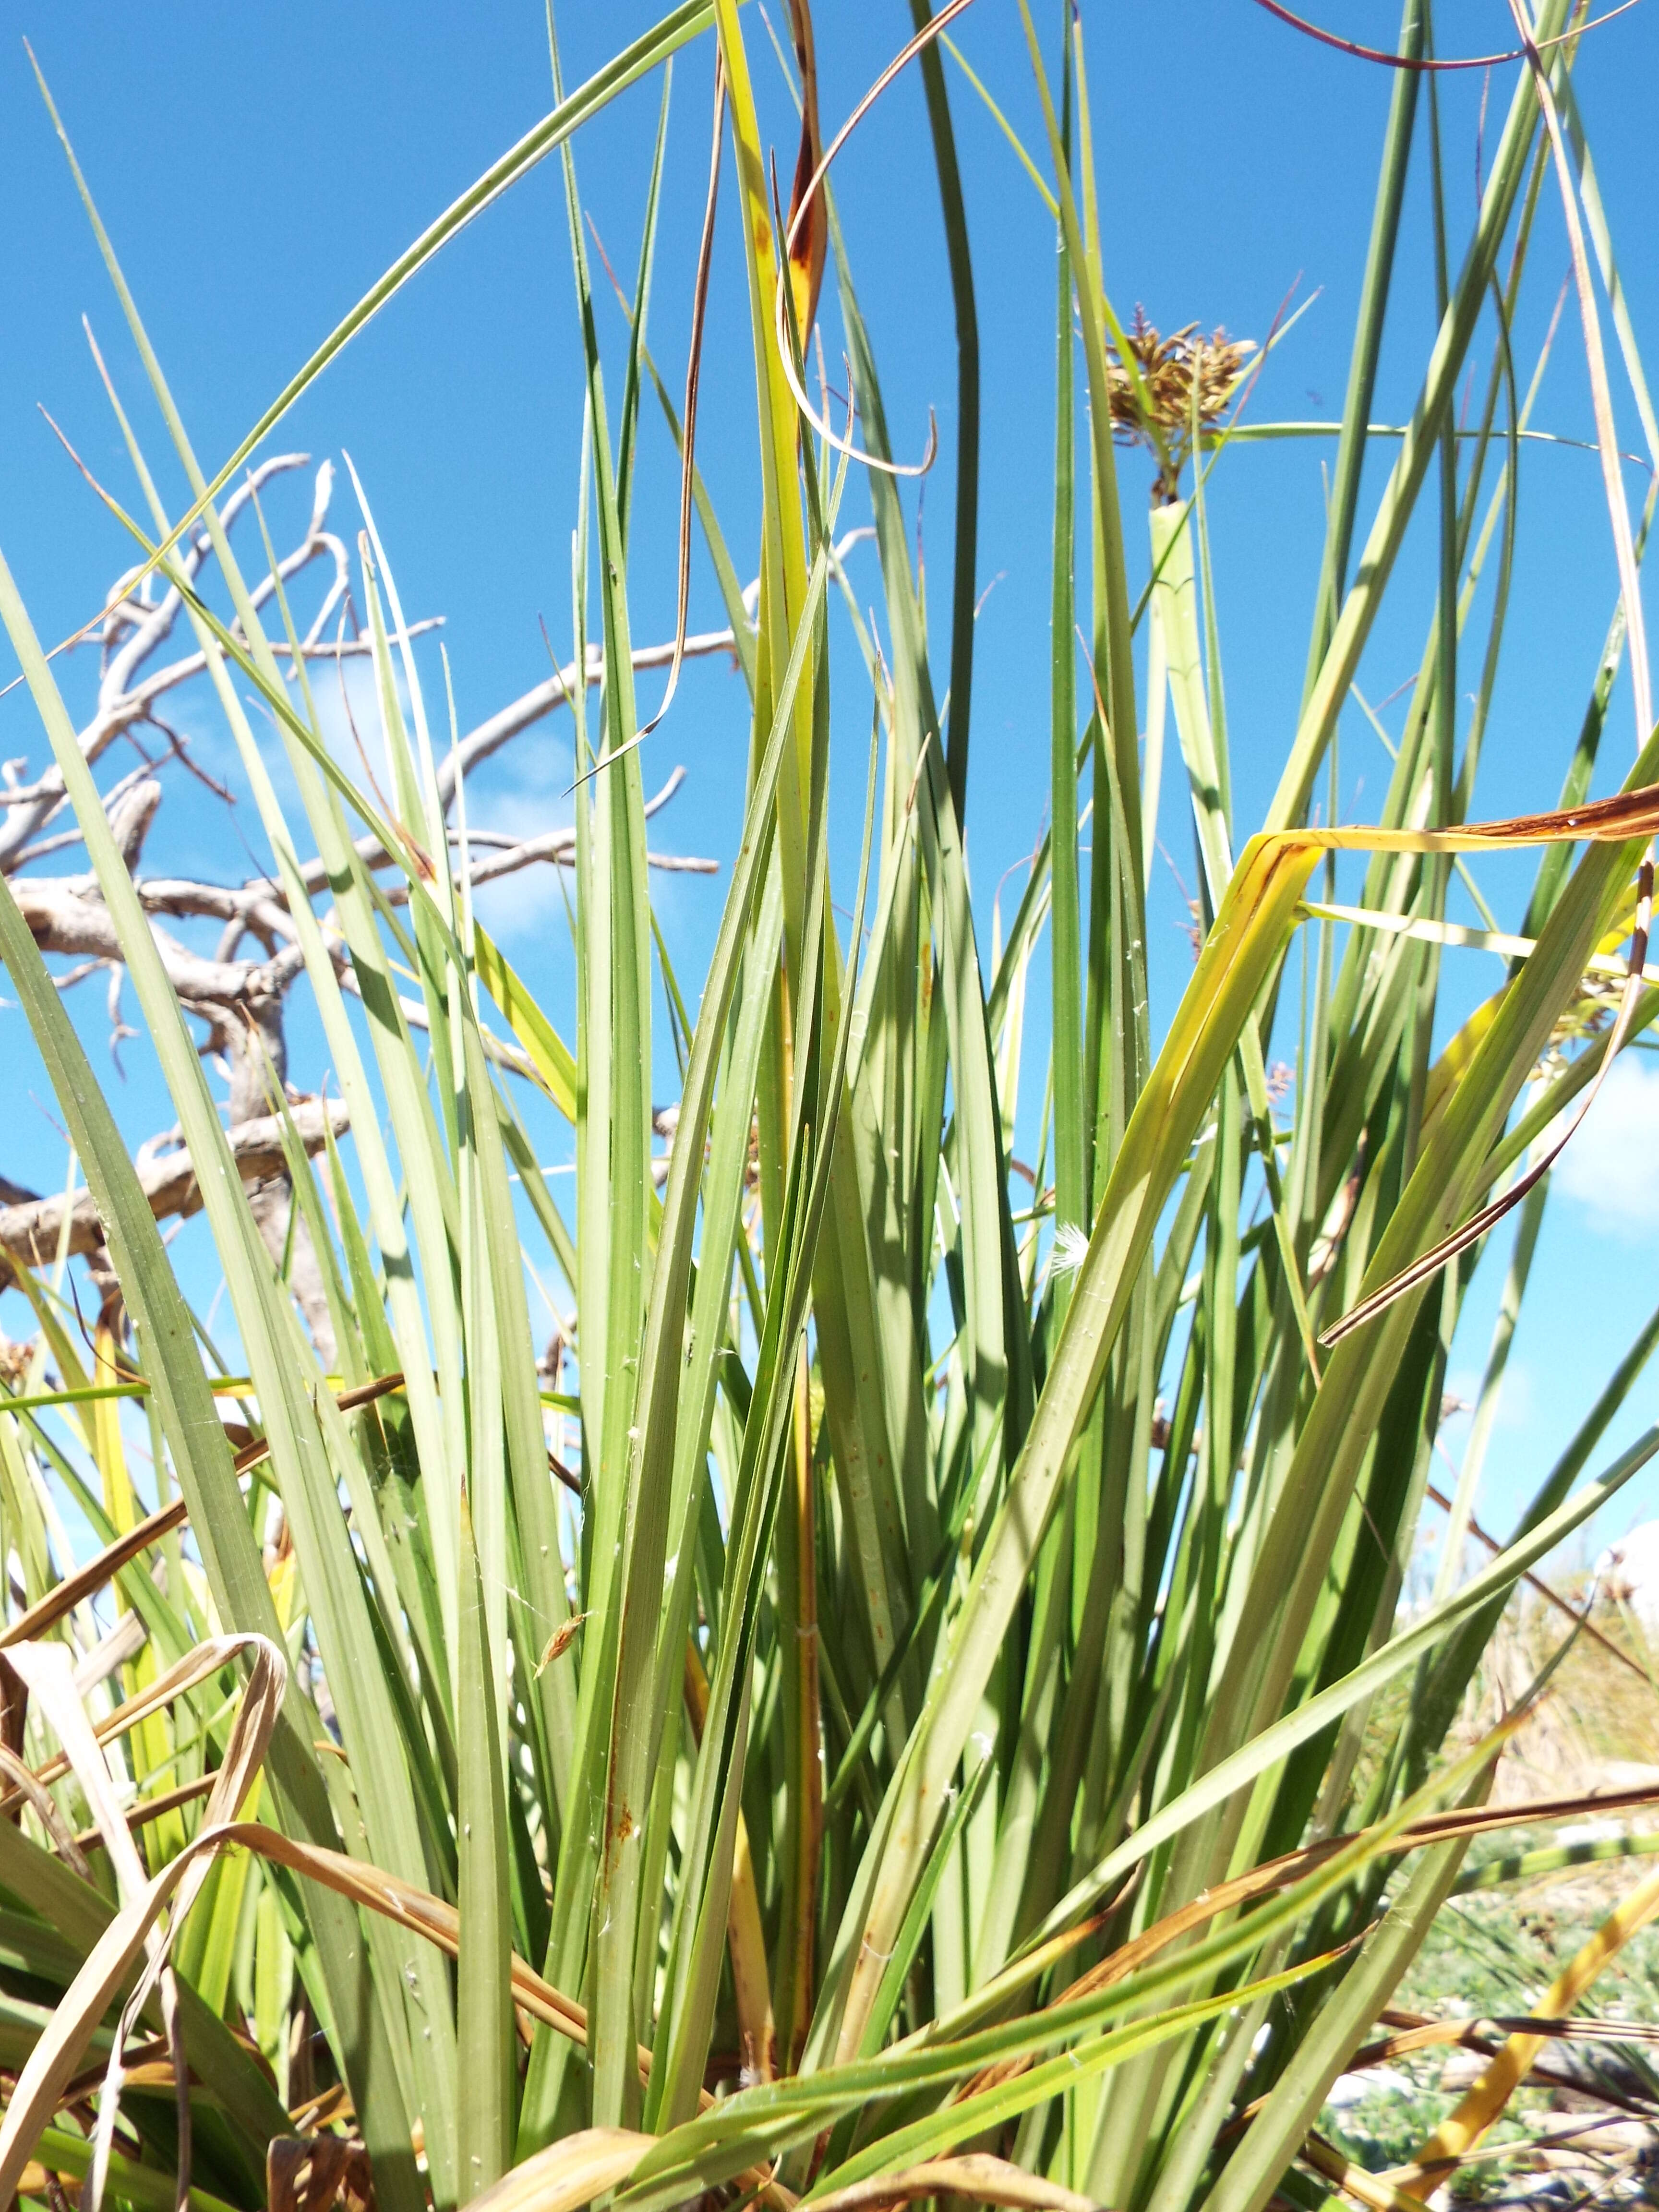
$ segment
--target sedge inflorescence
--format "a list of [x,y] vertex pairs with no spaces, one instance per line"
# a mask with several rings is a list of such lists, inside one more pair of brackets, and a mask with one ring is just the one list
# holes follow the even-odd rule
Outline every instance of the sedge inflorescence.
[[1235,395],[1256,345],[1250,340],[1231,340],[1223,328],[1204,337],[1194,322],[1164,337],[1137,304],[1133,325],[1124,335],[1123,349],[1109,341],[1106,350],[1113,425],[1120,442],[1141,446],[1153,453],[1158,466],[1152,492],[1153,504],[1167,504],[1179,497],[1179,477],[1196,439],[1218,422]]

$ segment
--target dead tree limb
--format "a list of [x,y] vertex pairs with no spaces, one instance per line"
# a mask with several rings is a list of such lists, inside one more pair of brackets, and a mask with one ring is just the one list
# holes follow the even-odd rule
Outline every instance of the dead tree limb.
[[[95,705],[77,740],[89,765],[121,739],[138,751],[141,765],[111,785],[101,799],[169,979],[185,1012],[204,1026],[199,1049],[214,1057],[228,1083],[228,1135],[262,1238],[287,1279],[325,1364],[334,1358],[333,1334],[320,1268],[295,1205],[271,1102],[289,1087],[284,1001],[305,964],[286,889],[273,875],[255,874],[238,884],[141,873],[141,854],[164,793],[160,770],[180,763],[228,805],[234,797],[191,759],[186,738],[161,718],[161,703],[208,671],[210,653],[174,646],[186,599],[177,585],[133,568],[115,581],[92,640],[99,655]],[[120,1015],[124,949],[94,875],[39,873],[40,862],[82,842],[55,765],[27,780],[27,761],[0,762],[0,868],[40,951],[71,963],[56,980],[64,989],[100,970],[109,975],[112,1050],[132,1032]],[[373,650],[356,631],[348,548],[327,523],[335,471],[326,460],[317,471],[305,531],[249,592],[258,609],[316,568],[324,579],[309,623],[295,642],[271,646],[285,662],[343,663]],[[108,1313],[117,1291],[92,1199],[40,1198],[0,1178],[0,1291],[15,1279],[15,1266],[49,1264],[61,1248],[85,1259]],[[463,777],[606,673],[602,652],[591,647],[580,672],[574,662],[474,727],[438,767],[439,799],[447,812],[455,805]],[[455,883],[481,887],[534,866],[573,866],[576,832],[569,826],[521,836],[451,831]],[[152,1143],[137,1158],[143,1187],[157,1217],[185,1217],[202,1203],[193,1167],[183,1152],[160,1157]],[[228,532],[251,516],[263,488],[308,465],[305,454],[271,457],[223,501],[220,520]],[[191,589],[205,592],[216,553],[204,529],[175,549],[176,567]],[[347,948],[325,908],[317,916],[343,988],[355,993],[357,978]],[[314,1099],[298,1099],[290,1109],[308,1152],[322,1146],[325,1109]],[[684,647],[689,657],[738,656],[731,629],[692,635]],[[198,950],[165,925],[209,921],[221,925],[215,951]],[[515,1044],[491,1036],[486,1045],[496,1064],[523,1077],[533,1073]],[[650,851],[656,869],[713,873],[715,862]],[[396,861],[371,835],[356,841],[360,857],[378,872]],[[665,643],[632,653],[636,672],[668,665],[674,649]],[[326,871],[314,860],[302,870],[306,892],[326,899]],[[645,811],[654,816],[674,797],[685,772],[676,768]],[[160,732],[166,748],[153,757],[138,738],[146,726]],[[387,903],[404,903],[408,888],[395,874],[384,888]],[[410,1024],[424,1026],[424,1006],[399,999]],[[344,1109],[331,1106],[328,1126],[344,1129]],[[262,957],[239,957],[250,939]]]
[[[103,1249],[105,1232],[90,1192],[83,1188],[66,1205],[65,1195],[38,1196],[4,1184],[7,1202],[0,1205],[0,1289],[11,1283],[15,1263],[34,1267],[53,1265],[60,1249],[78,1256]],[[141,1152],[137,1173],[152,1213],[158,1219],[190,1217],[200,1211],[203,1200],[194,1161],[182,1146],[148,1156]],[[286,1173],[280,1117],[269,1114],[229,1127],[225,1137],[244,1183],[256,1185]],[[343,1102],[297,1100],[288,1109],[295,1133],[308,1154],[317,1154],[325,1145],[325,1129],[337,1138],[349,1128],[349,1114]]]

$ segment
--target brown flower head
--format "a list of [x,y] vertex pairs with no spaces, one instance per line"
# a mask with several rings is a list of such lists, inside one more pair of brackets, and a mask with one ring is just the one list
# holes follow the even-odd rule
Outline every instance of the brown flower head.
[[1194,434],[1214,425],[1233,398],[1249,358],[1257,350],[1252,340],[1230,340],[1221,328],[1206,338],[1194,323],[1164,338],[1138,307],[1125,343],[1140,390],[1115,344],[1106,345],[1112,419],[1119,442],[1142,446],[1152,453],[1159,466],[1152,495],[1155,504],[1170,503],[1179,496],[1179,475],[1192,449]]

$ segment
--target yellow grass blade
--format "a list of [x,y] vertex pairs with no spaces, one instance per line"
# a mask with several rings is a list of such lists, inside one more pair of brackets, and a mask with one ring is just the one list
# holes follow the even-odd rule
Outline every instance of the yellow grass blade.
[[[1386,2178],[1398,2186],[1409,2187],[1421,2180],[1437,2178],[1437,2169],[1467,2154],[1494,2124],[1547,2043],[1545,2035],[1521,2033],[1510,2036],[1478,2081],[1448,2118],[1428,2137],[1410,2165],[1395,2170]],[[1555,1980],[1534,2008],[1541,2018],[1557,2019],[1570,2015],[1595,1979],[1622,1948],[1643,1927],[1659,1916],[1659,1873],[1636,1888],[1606,1919]]]

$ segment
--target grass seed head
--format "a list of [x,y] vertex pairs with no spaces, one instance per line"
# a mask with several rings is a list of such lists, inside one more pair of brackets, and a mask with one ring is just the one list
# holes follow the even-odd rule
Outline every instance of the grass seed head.
[[1194,434],[1213,426],[1231,403],[1256,346],[1252,340],[1230,340],[1223,328],[1204,337],[1194,322],[1164,337],[1138,305],[1125,344],[1134,374],[1114,343],[1106,344],[1112,421],[1119,442],[1144,447],[1159,464],[1152,491],[1153,504],[1169,504],[1178,498],[1180,473],[1191,452]]

